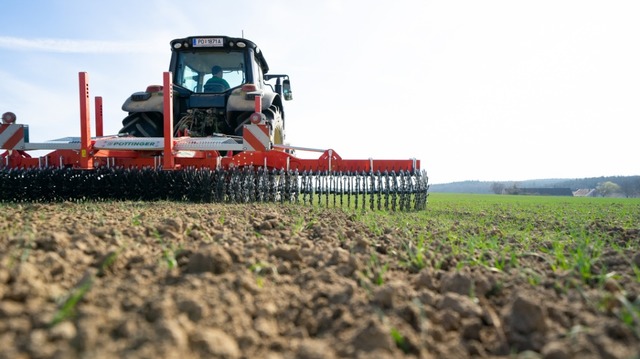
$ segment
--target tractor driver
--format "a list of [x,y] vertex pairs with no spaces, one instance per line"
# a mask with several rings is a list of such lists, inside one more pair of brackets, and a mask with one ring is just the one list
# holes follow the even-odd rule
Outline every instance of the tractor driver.
[[224,79],[222,77],[222,69],[219,65],[212,66],[212,76],[206,83],[204,87],[205,92],[222,92],[228,90],[230,87],[229,83]]

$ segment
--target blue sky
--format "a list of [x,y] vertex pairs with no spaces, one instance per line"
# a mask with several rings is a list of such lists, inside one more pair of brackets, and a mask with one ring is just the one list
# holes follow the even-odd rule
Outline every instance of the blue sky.
[[568,178],[640,174],[637,145],[640,126],[640,47],[636,46],[640,35],[640,1],[543,0],[539,1],[502,0],[416,1],[284,1],[124,1],[94,2],[70,0],[34,1],[5,0],[0,5],[4,25],[0,33],[0,112],[14,111],[19,122],[29,124],[32,143],[79,134],[78,71],[89,72],[91,95],[104,97],[105,133],[117,133],[125,114],[120,107],[130,94],[162,81],[162,72],[168,68],[170,39],[194,35],[244,36],[261,46],[273,73],[288,73],[291,78],[295,100],[287,103],[287,142],[297,146],[334,149],[345,158],[418,158],[434,183],[468,180],[519,180],[539,178]]

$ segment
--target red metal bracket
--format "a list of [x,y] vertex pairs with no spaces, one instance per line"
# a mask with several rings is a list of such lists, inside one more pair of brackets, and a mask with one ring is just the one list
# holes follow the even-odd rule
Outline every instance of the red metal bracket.
[[96,124],[96,136],[99,137],[103,136],[103,100],[101,96],[97,96],[96,98],[95,96],[95,108],[96,114],[95,118]]
[[163,72],[163,101],[164,123],[164,134],[163,169],[168,170],[175,169],[175,160],[173,152],[173,97],[172,72]]
[[88,74],[85,72],[80,72],[79,77],[80,112],[81,125],[80,142],[80,169],[89,169],[93,168],[93,158],[91,154],[91,142],[90,119],[90,106],[89,101],[90,97],[89,93]]

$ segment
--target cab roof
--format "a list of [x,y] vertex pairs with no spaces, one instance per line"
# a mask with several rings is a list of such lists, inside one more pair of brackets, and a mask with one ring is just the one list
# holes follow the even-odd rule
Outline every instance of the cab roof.
[[207,51],[213,49],[231,49],[236,50],[253,49],[256,56],[264,73],[268,73],[269,68],[261,50],[256,44],[248,39],[224,36],[205,35],[203,36],[191,36],[184,38],[175,39],[170,42],[172,52],[191,51]]

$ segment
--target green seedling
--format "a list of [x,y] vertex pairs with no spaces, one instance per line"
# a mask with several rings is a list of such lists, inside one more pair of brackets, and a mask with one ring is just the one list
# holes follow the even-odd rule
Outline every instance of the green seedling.
[[390,333],[397,347],[402,350],[405,354],[409,353],[410,349],[410,348],[407,341],[403,335],[401,334],[399,330],[394,327],[392,327],[390,331]]
[[112,266],[116,261],[118,257],[119,253],[119,251],[113,251],[115,252],[110,252],[103,260],[99,265],[98,270],[98,276],[100,276],[104,275],[105,271]]
[[77,306],[82,299],[85,295],[91,288],[93,284],[94,279],[92,275],[89,275],[82,280],[81,283],[74,288],[60,307],[54,316],[49,324],[50,328],[62,322],[75,316]]
[[162,258],[163,262],[167,265],[168,269],[171,270],[177,267],[177,263],[176,256],[179,252],[183,250],[181,246],[177,248],[174,247],[173,244],[167,245],[158,231],[154,229],[153,235],[158,243],[161,245],[162,251]]
[[379,259],[376,253],[374,251],[370,256],[363,274],[370,282],[377,286],[380,286],[384,284],[384,274],[388,271],[389,267],[388,263],[382,264]]
[[427,257],[428,247],[426,243],[425,236],[424,234],[418,235],[417,242],[409,241],[404,242],[404,255],[407,259],[404,261],[406,266],[415,271],[418,271],[422,269],[427,266]]
[[636,337],[640,337],[640,300],[636,299],[634,302],[630,302],[627,298],[622,295],[618,295],[617,298],[622,305],[619,315],[620,319],[635,333]]
[[632,264],[631,267],[635,276],[635,280],[640,283],[640,267],[636,266],[638,265]]
[[173,250],[168,248],[164,248],[163,251],[163,259],[169,269],[171,270],[177,267],[177,261],[175,257],[175,254]]
[[141,214],[139,214],[132,217],[132,225],[137,226],[141,225],[142,223],[141,217],[142,218]]

